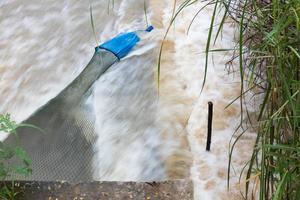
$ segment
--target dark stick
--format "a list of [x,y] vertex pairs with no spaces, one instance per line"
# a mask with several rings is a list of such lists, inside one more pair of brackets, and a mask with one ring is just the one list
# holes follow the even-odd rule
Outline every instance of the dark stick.
[[211,140],[212,132],[212,126],[213,110],[213,104],[212,102],[208,102],[208,122],[207,137],[206,151],[210,151]]

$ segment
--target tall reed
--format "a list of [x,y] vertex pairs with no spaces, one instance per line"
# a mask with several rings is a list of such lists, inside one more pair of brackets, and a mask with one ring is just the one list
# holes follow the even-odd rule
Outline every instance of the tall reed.
[[[281,1],[275,0],[271,1],[262,1],[248,0],[236,2],[237,1],[218,1],[225,13],[224,17],[233,19],[239,29],[239,41],[235,52],[239,61],[239,68],[241,80],[241,92],[240,97],[242,110],[244,105],[242,101],[248,90],[263,92],[263,100],[260,106],[260,111],[258,115],[258,131],[256,143],[254,147],[251,159],[247,165],[246,185],[244,199],[254,199],[257,195],[260,200],[275,199],[287,199],[296,200],[300,199],[300,85],[300,0]],[[255,195],[255,184],[257,180],[255,177],[258,177],[258,182],[259,192]],[[222,27],[225,20],[218,27]]]

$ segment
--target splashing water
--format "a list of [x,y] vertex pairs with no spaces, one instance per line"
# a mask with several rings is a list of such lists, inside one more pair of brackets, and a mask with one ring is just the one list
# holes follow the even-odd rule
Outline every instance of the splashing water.
[[[188,8],[178,17],[165,42],[162,62],[159,99],[157,89],[156,72],[158,53],[163,36],[170,22],[174,2],[166,0],[152,0],[146,2],[148,21],[157,28],[151,34],[142,36],[142,41],[125,59],[114,65],[94,84],[92,95],[87,102],[95,114],[97,138],[94,160],[94,178],[99,180],[144,181],[189,177],[189,172],[194,182],[196,199],[227,199],[238,198],[238,174],[251,152],[254,134],[250,131],[237,147],[233,162],[237,172],[232,178],[233,190],[226,192],[226,171],[228,156],[228,144],[232,134],[239,122],[239,111],[236,103],[224,111],[225,106],[239,94],[238,77],[228,76],[223,65],[230,57],[223,52],[212,57],[208,71],[208,80],[203,92],[199,97],[204,72],[205,48],[212,7],[207,7],[198,17],[187,36],[187,28],[195,13],[205,4],[200,2]],[[56,95],[77,76],[86,65],[92,56],[95,44],[90,21],[89,5],[86,0],[77,1],[71,0],[63,1],[1,0],[0,5],[0,86],[1,90],[0,103],[0,113],[9,112],[19,122],[25,119],[41,106]],[[144,0],[116,0],[113,7],[108,5],[109,1],[92,1],[95,29],[99,42],[103,42],[121,32],[144,29],[146,25],[144,6]],[[213,101],[215,105],[212,151],[209,153],[205,152],[205,144],[207,101]],[[215,48],[231,48],[234,44],[234,27],[226,25],[223,32],[223,40],[216,43]],[[190,172],[191,159],[192,167]]]

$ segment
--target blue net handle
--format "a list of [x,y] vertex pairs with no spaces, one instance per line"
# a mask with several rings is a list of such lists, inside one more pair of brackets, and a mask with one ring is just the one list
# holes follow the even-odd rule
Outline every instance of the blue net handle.
[[[122,33],[110,40],[106,42],[95,48],[97,52],[100,49],[104,49],[111,52],[119,59],[120,59],[126,56],[132,49],[140,40],[139,36],[137,35],[137,31],[134,32]],[[145,31],[147,32],[151,32],[154,28],[153,26],[149,26]]]

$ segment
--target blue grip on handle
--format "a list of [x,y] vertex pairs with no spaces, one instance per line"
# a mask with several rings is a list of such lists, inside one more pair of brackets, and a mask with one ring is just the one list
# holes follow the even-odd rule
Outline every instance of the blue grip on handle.
[[[102,44],[98,47],[96,47],[96,52],[100,47],[100,49],[104,49],[109,51],[111,52],[119,58],[117,59],[120,59],[126,56],[132,49],[140,40],[140,39],[137,34],[137,32],[131,32],[127,33],[124,33],[120,34],[114,38]],[[147,32],[151,32],[154,28],[153,26],[149,26],[145,31]]]

